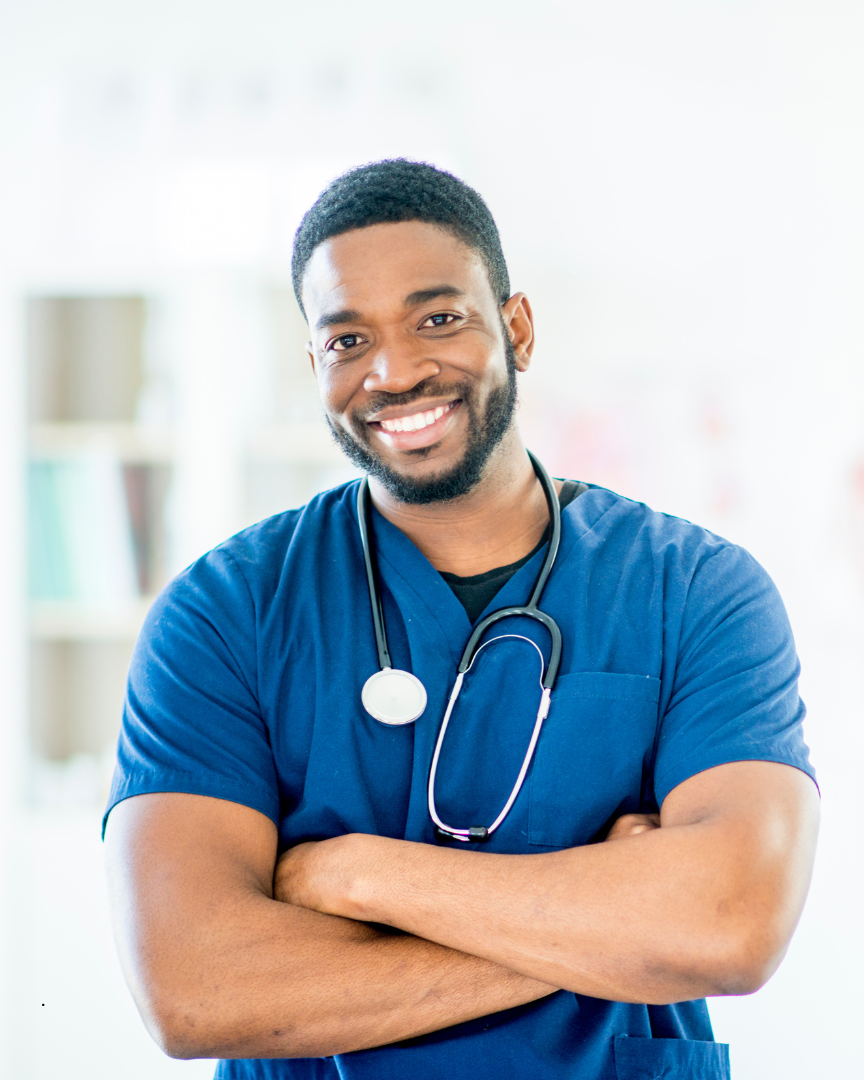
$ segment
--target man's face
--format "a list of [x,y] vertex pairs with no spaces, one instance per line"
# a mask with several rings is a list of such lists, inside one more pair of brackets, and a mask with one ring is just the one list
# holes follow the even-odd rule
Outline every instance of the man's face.
[[311,330],[311,354],[325,413],[337,441],[357,465],[379,479],[393,496],[405,502],[421,503],[454,498],[469,491],[481,477],[485,464],[511,425],[515,403],[515,371],[527,367],[530,347],[515,352],[506,329],[518,307],[522,321],[531,314],[520,293],[501,309],[493,295],[485,267],[477,253],[447,231],[426,223],[407,222],[370,226],[327,240],[314,251],[303,278],[303,299]]

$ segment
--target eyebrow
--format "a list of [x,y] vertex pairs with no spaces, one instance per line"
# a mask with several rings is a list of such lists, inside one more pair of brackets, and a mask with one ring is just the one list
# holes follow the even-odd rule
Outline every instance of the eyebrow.
[[460,297],[465,295],[464,291],[452,285],[442,285],[428,289],[416,291],[410,294],[405,298],[404,305],[408,307],[419,305],[440,297]]
[[[404,301],[404,307],[412,307],[442,297],[460,297],[465,295],[464,291],[453,285],[442,285],[428,289],[415,291],[407,296]],[[344,309],[323,314],[317,321],[314,327],[318,330],[340,325],[362,321],[362,314],[355,309]]]
[[361,321],[362,317],[359,311],[352,309],[344,309],[324,314],[316,321],[315,328],[320,330],[328,327]]

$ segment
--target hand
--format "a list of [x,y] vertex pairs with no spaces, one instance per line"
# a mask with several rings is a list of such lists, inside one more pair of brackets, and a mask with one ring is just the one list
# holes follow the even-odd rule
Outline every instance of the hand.
[[274,898],[278,901],[324,913],[357,919],[361,917],[350,900],[352,886],[357,880],[371,852],[364,853],[364,847],[381,839],[361,834],[350,834],[322,841],[302,843],[286,851],[279,857],[274,873]]
[[[392,848],[401,842],[363,834],[349,834],[323,841],[302,843],[284,852],[278,860],[274,876],[274,898],[282,902],[328,914],[357,919],[369,918],[352,894],[364,871],[368,874],[374,863],[383,871],[388,861],[397,854]],[[614,822],[605,839],[610,842],[660,828],[660,814],[625,814]]]
[[278,859],[274,873],[274,899],[296,906],[314,908],[313,898],[317,890],[314,884],[316,852],[321,842],[305,842],[285,851]]
[[641,833],[652,831],[660,827],[660,814],[626,814],[618,818],[611,827],[605,839],[609,841],[637,835]]
[[[360,899],[357,887],[361,880],[383,874],[392,860],[398,861],[398,847],[405,842],[363,834],[348,834],[323,841],[302,843],[284,852],[277,862],[274,878],[274,898],[282,902],[324,913],[362,920],[372,917]],[[614,822],[605,839],[610,842],[660,828],[660,814],[625,814]]]

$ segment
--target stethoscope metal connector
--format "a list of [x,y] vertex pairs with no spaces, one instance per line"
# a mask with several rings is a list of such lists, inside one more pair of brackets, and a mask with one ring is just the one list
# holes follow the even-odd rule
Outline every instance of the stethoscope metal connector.
[[490,829],[481,826],[479,827],[471,827],[466,831],[466,835],[462,836],[449,832],[437,826],[435,832],[436,840],[440,843],[450,842],[456,840],[482,843],[490,840]]

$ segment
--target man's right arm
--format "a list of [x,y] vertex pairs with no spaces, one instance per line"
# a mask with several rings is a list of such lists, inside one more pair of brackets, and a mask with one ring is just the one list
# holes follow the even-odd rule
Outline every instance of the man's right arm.
[[271,887],[277,852],[277,831],[271,819],[241,804],[189,794],[161,793],[131,797],[113,808],[105,835],[115,934],[127,981],[149,1031],[164,1050],[174,1057],[268,1058],[326,1056],[400,1041],[543,998],[555,989],[487,961],[410,936],[383,933],[367,925],[275,902]]

